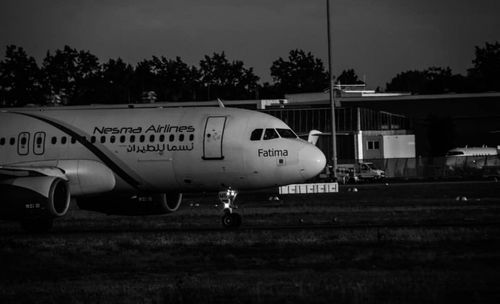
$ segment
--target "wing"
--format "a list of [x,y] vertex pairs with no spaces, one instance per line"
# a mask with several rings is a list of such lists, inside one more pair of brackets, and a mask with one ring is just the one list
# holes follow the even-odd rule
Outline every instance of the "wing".
[[0,166],[0,183],[5,180],[25,177],[44,176],[51,176],[63,179],[63,180],[68,181],[68,180],[63,169],[56,167],[45,167],[23,166]]

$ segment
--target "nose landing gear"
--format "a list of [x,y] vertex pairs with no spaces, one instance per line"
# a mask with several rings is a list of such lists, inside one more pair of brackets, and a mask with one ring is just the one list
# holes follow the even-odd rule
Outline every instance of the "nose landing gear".
[[223,214],[221,220],[223,227],[229,229],[234,229],[238,228],[241,224],[242,220],[241,215],[233,211],[233,209],[237,209],[237,206],[233,203],[238,193],[230,188],[225,191],[219,191],[219,199],[223,206]]

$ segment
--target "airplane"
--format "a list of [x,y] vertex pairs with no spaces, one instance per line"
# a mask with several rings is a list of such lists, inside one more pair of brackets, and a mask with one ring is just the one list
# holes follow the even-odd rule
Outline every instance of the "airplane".
[[182,201],[183,193],[217,191],[223,206],[221,221],[224,228],[237,228],[241,223],[241,216],[234,210],[236,206],[234,200],[239,190],[257,189],[304,182],[320,173],[326,165],[325,155],[316,146],[301,139],[281,120],[260,112],[236,108],[216,107],[172,107],[160,104],[138,105],[42,107],[0,109],[0,219],[19,221],[26,231],[48,231],[52,226],[53,220],[65,216],[73,197],[80,209],[113,214],[141,215],[170,213],[177,211]]
[[446,153],[445,158],[445,165],[448,170],[453,171],[457,170],[470,169],[481,169],[485,166],[492,165],[496,165],[499,153],[500,146],[494,147],[483,146],[481,147],[470,147],[467,146],[463,147],[457,147],[450,150]]

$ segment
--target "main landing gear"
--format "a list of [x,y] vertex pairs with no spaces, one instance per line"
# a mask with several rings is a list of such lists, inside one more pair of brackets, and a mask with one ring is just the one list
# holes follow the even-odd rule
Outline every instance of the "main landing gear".
[[235,206],[234,201],[238,193],[230,188],[225,191],[219,191],[219,199],[223,206],[223,214],[221,220],[223,227],[229,229],[233,229],[238,228],[241,224],[242,220],[241,215],[233,211],[233,209],[237,209],[236,204]]

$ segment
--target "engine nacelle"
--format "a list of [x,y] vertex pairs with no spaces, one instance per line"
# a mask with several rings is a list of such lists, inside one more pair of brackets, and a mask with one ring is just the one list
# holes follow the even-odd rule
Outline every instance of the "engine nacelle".
[[177,211],[182,201],[182,193],[165,194],[165,193],[143,194],[131,197],[113,197],[107,196],[81,197],[77,199],[77,204],[79,208],[83,210],[94,211],[104,213],[111,215],[158,215],[170,213]]
[[30,177],[18,177],[2,181],[0,185],[0,218],[4,219],[23,220],[35,218],[39,218],[50,219],[63,216],[68,212],[70,201],[70,193],[68,183],[64,180],[58,177],[50,176],[34,176]]

